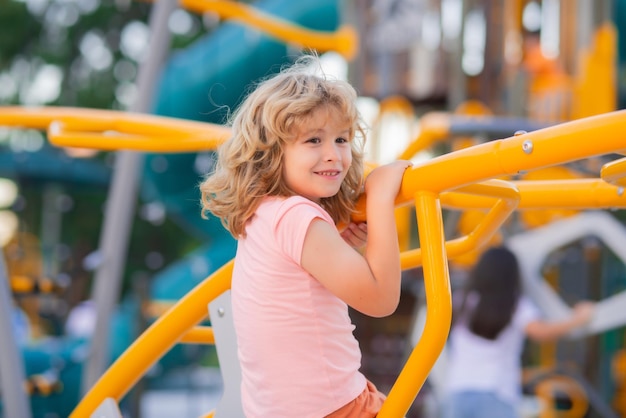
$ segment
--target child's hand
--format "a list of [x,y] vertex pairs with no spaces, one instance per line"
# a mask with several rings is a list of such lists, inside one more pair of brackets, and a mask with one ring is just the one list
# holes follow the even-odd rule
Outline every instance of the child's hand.
[[344,241],[357,250],[362,248],[366,244],[367,238],[367,224],[364,222],[357,224],[353,222],[349,222],[351,223],[340,233]]
[[398,160],[393,162],[376,168],[367,176],[365,184],[365,191],[369,196],[373,196],[378,199],[385,199],[390,198],[394,201],[399,191],[405,170],[413,165],[411,162],[406,160]]

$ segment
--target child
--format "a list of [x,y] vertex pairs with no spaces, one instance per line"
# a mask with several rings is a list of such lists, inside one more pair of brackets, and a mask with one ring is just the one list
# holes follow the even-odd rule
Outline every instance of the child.
[[447,360],[446,398],[443,406],[445,418],[464,418],[481,417],[513,418],[521,416],[518,411],[521,394],[521,358],[523,346],[526,337],[536,341],[554,340],[589,322],[593,314],[593,303],[580,301],[574,308],[570,317],[560,321],[545,321],[540,319],[538,310],[522,293],[522,285],[516,256],[505,247],[493,247],[484,252],[470,274],[461,301],[459,311],[455,312],[454,325],[451,330]]
[[[380,317],[392,314],[399,303],[401,270],[393,204],[409,161],[399,161],[374,169],[363,184],[363,154],[364,128],[355,104],[356,93],[348,83],[313,75],[307,63],[319,64],[315,57],[305,57],[278,75],[263,82],[248,96],[235,113],[232,125],[232,137],[219,148],[215,171],[201,185],[203,212],[217,216],[238,242],[232,281],[233,316],[239,347],[238,354],[242,369],[242,403],[247,417],[375,417],[385,398],[360,372],[361,354],[348,313],[348,305],[369,316]],[[340,235],[336,225],[348,223],[354,203],[363,187],[367,195],[367,227],[350,224]],[[354,250],[366,240],[367,244],[361,252]]]

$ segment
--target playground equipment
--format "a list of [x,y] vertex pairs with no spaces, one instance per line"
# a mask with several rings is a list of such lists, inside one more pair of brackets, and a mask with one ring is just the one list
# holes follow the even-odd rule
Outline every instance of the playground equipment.
[[[446,276],[445,257],[454,258],[484,245],[515,209],[522,210],[545,208],[605,209],[625,207],[619,190],[623,185],[623,164],[606,165],[601,179],[534,181],[528,182],[493,180],[492,178],[561,163],[624,150],[615,136],[623,126],[623,115],[609,122],[613,141],[607,148],[587,145],[577,154],[566,152],[559,156],[560,147],[578,148],[579,144],[553,139],[560,136],[579,136],[571,132],[551,131],[543,137],[520,135],[531,142],[509,141],[511,147],[504,149],[484,147],[473,148],[475,152],[453,153],[450,161],[444,158],[416,168],[415,173],[406,179],[399,201],[402,207],[417,203],[420,242],[429,242],[433,247],[407,251],[402,254],[402,264],[405,269],[420,265],[430,273],[427,283],[429,318],[437,317],[437,325],[443,324],[438,333],[433,333],[434,324],[429,322],[429,330],[419,347],[419,353],[425,353],[425,362],[418,367],[417,383],[406,384],[420,358],[412,354],[380,416],[395,416],[409,406],[428,372],[428,366],[446,334],[446,283],[438,279]],[[209,124],[190,125],[174,119],[146,118],[142,115],[113,112],[106,114],[83,114],[81,109],[49,109],[41,109],[43,118],[36,122],[36,112],[24,116],[21,109],[8,109],[6,124],[13,126],[31,126],[37,129],[47,129],[51,141],[58,145],[89,147],[111,150],[175,153],[174,158],[185,152],[205,151],[219,143],[219,138],[227,133],[219,125]],[[103,398],[109,407],[119,399],[147,368],[176,342],[213,343],[213,331],[208,328],[191,328],[206,315],[207,294],[193,298],[186,298],[169,311],[162,320],[178,311],[174,317],[186,329],[166,327],[161,321],[155,325],[159,331],[150,331],[129,349],[130,356],[120,360],[123,366],[146,354],[147,362],[140,361],[137,368],[130,368],[128,376],[116,374],[121,366],[116,363],[75,411],[74,417],[91,411]],[[270,20],[251,9],[231,2],[215,1],[199,2],[190,0],[184,3],[190,10],[205,11],[210,9],[226,18],[232,18],[265,30],[283,41],[325,49],[325,41],[338,42],[332,49],[338,49],[350,58],[356,49],[354,44],[347,48],[345,43],[352,39],[353,33],[343,30],[330,37],[323,33],[319,44],[305,37],[298,39],[299,28]],[[162,100],[156,106],[156,113],[171,113],[177,117],[200,114],[203,106],[183,95],[172,94],[177,87],[171,77],[183,78],[176,70],[185,64],[192,67],[199,62],[173,62],[164,72]],[[488,215],[466,236],[445,242],[441,239],[441,207],[488,209]],[[502,121],[502,131],[490,132],[500,138],[518,130],[533,131],[547,127],[512,118]],[[463,133],[463,124],[467,121],[470,130],[483,121],[458,119],[442,125],[450,133]],[[215,292],[227,289],[229,285],[210,278],[205,286],[216,286],[208,294],[212,298]],[[242,85],[262,74],[237,74],[232,83]],[[168,149],[159,144],[168,138],[164,133],[183,139]],[[455,170],[463,171],[463,176],[441,183],[442,178]],[[196,84],[186,87],[195,89],[202,102],[207,102],[205,91]],[[590,120],[588,133],[607,134]],[[538,158],[533,154],[540,144],[548,150]],[[242,56],[230,56],[223,61],[242,63]],[[215,332],[219,350],[226,344]],[[148,346],[145,340],[157,347],[155,351],[144,351]],[[185,105],[170,99],[184,96]],[[145,102],[134,110],[148,111]],[[120,384],[120,377],[124,382],[111,392],[109,385]],[[224,413],[226,406],[220,405],[217,413]],[[492,127],[490,119],[483,129]]]
[[[622,186],[626,172],[626,161],[622,157],[604,165],[600,178],[577,180],[524,181],[520,182],[495,179],[502,176],[602,155],[623,153],[626,145],[621,134],[626,126],[626,111],[618,111],[554,126],[478,145],[434,158],[407,171],[397,201],[398,206],[414,204],[421,246],[402,253],[402,268],[423,267],[427,304],[427,317],[423,335],[408,359],[379,415],[385,418],[405,415],[444,345],[450,324],[451,312],[449,279],[447,260],[480,246],[492,235],[514,210],[560,207],[586,209],[625,208],[626,202]],[[90,416],[108,397],[118,401],[159,357],[178,342],[212,342],[212,331],[195,325],[206,317],[207,305],[229,290],[232,263],[228,263],[193,290],[155,322],[106,372],[73,412],[72,417]],[[175,151],[175,145],[159,135],[150,135],[154,130],[147,125],[143,135],[137,135],[142,121],[147,121],[143,115],[118,114],[119,118],[111,118],[116,112],[105,112],[110,117],[105,124],[99,111],[90,111],[95,122],[84,121],[73,125],[76,129],[69,131],[55,127],[68,125],[72,118],[67,114],[49,109],[47,118],[50,141],[59,146],[85,146],[81,138],[95,140],[94,133],[117,131],[124,149],[141,149],[150,137],[150,147],[160,147],[162,152]],[[467,236],[445,241],[441,208],[447,206],[488,208],[488,216]],[[188,124],[160,117],[149,118],[164,129],[177,130],[181,137],[188,137],[203,124]],[[2,114],[8,115],[12,112],[20,113],[19,109],[4,108]],[[33,114],[32,119],[43,125],[41,116]],[[127,118],[133,119],[134,123],[117,123]],[[103,135],[100,142],[107,143],[109,135]],[[27,119],[21,119],[21,127],[28,124]],[[198,141],[201,150],[207,142]],[[602,138],[602,141],[590,141],[589,138]],[[207,132],[215,126],[206,124]],[[219,348],[220,340],[214,341]]]
[[[522,191],[527,187],[532,187],[537,200],[524,192],[517,208],[520,213],[505,229],[506,234],[493,237],[497,242],[507,244],[518,256],[523,273],[525,291],[548,318],[558,319],[566,316],[569,309],[560,293],[568,294],[568,290],[560,290],[544,280],[542,268],[549,255],[563,247],[592,237],[607,247],[607,251],[616,255],[619,263],[625,263],[623,249],[626,229],[616,217],[605,211],[581,211],[585,205],[566,196],[571,192],[585,194],[597,202],[605,200],[604,191],[595,188],[596,179],[586,177],[608,157],[599,155],[580,162],[521,172],[514,176],[515,183]],[[475,115],[460,115],[447,112],[427,112],[420,120],[420,130],[414,140],[404,149],[399,158],[410,158],[434,146],[437,142],[448,141],[445,145],[454,148],[454,143],[474,144],[495,139],[507,132],[536,130],[546,127],[545,123],[531,121],[523,118],[495,117],[489,113],[479,112]],[[602,334],[601,339],[615,340],[607,334],[619,334],[626,319],[620,308],[625,296],[621,287],[616,289],[614,279],[613,290],[608,293],[594,294],[591,298],[600,298],[593,322],[579,335]],[[444,221],[448,233],[453,230],[463,233],[463,226],[479,224],[489,203],[476,196],[460,196],[446,193],[441,195],[442,208],[453,210]],[[598,371],[594,378],[599,387],[593,388],[580,373],[577,385],[585,383],[589,406],[602,417],[616,417],[609,409],[609,400],[612,396],[610,386],[613,380],[606,367],[613,353],[609,343],[603,346],[592,367]],[[437,361],[429,380],[430,395],[437,399],[440,395],[442,371],[445,366],[445,356]],[[540,347],[541,357],[540,362],[543,367],[553,367],[556,363],[556,344],[552,347]],[[449,257],[450,263],[461,270],[473,263],[480,248],[460,257]],[[416,309],[411,341],[415,345],[420,334],[425,312],[424,308]],[[465,215],[477,213],[477,217],[468,217],[471,223],[455,225],[459,212],[463,221]],[[574,393],[578,387],[574,384],[560,384],[553,387],[562,389],[569,388]],[[581,416],[581,408],[571,406],[571,416]],[[566,191],[571,186],[578,187],[584,184],[589,186],[586,190]],[[608,179],[609,169],[616,163],[611,163],[603,168],[603,176]],[[538,395],[542,398],[559,391],[542,390]],[[606,281],[594,279],[593,288],[607,286],[595,282]],[[572,279],[567,276],[561,283],[567,283]],[[551,179],[559,179],[559,187]],[[562,404],[559,413],[564,413]]]

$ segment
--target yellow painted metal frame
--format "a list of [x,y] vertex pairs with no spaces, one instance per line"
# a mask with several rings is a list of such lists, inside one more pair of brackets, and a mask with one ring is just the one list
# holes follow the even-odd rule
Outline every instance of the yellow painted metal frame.
[[232,260],[198,285],[148,328],[109,368],[84,397],[72,413],[70,417],[77,418],[87,417],[108,397],[113,398],[119,401],[148,370],[151,366],[176,344],[180,342],[188,342],[199,339],[197,329],[193,327],[207,316],[208,304],[230,288],[230,282],[232,274],[233,264]]
[[46,130],[49,141],[54,145],[61,147],[70,147],[91,148],[105,151],[122,150],[131,150],[149,152],[190,152],[209,149],[214,149],[230,135],[230,129],[222,125],[185,120],[145,114],[108,110],[56,107],[33,108],[8,106],[0,108],[0,125]]
[[[489,211],[481,223],[477,225],[471,233],[465,236],[451,240],[445,243],[447,258],[453,258],[484,246],[497,231],[516,208],[520,199],[520,192],[512,183],[494,179],[479,183],[465,186],[457,190],[457,193],[472,196],[489,196],[494,198]],[[404,270],[422,265],[422,248],[401,252],[401,265]],[[422,241],[420,235],[420,242],[428,242]]]
[[352,60],[358,52],[358,33],[351,25],[345,25],[333,32],[326,32],[307,29],[263,12],[249,5],[240,2],[225,0],[181,0],[181,5],[189,10],[201,13],[210,12],[218,14],[221,18],[237,20],[249,26],[254,27],[286,43],[294,43],[302,45],[318,50],[319,52],[336,51],[348,60]]
[[[604,164],[600,179],[583,179],[519,181],[506,181],[497,179],[530,170],[606,154],[623,153],[626,148],[626,111],[617,111],[558,125],[533,132],[475,146],[434,158],[407,171],[396,202],[398,206],[415,204],[421,248],[401,253],[403,268],[423,265],[427,307],[427,319],[422,337],[407,360],[378,416],[384,418],[404,416],[415,398],[445,343],[449,330],[452,310],[447,258],[482,246],[497,230],[513,210],[555,207],[573,207],[581,209],[626,208],[626,197],[623,192],[626,167],[623,159]],[[229,135],[227,128],[203,123],[182,121],[162,117],[107,111],[61,108],[26,109],[0,106],[0,125],[47,130],[55,144],[75,147],[114,148],[167,152],[198,151],[212,148]],[[105,373],[72,413],[72,417],[88,417],[107,396],[119,400],[155,362],[174,345],[181,342],[211,343],[214,338],[210,328],[195,326],[207,316],[207,304],[230,288],[232,260],[196,287],[155,322]],[[445,241],[441,205],[466,208],[471,207],[489,210],[482,222],[466,237]],[[184,145],[177,143],[175,138],[184,138]],[[366,196],[358,204],[363,209]]]
[[[528,180],[511,181],[508,183],[514,184],[520,192],[520,201],[517,206],[516,211],[548,208],[555,209],[566,209],[581,210],[595,208],[601,208],[622,207],[626,198],[622,188],[616,184],[611,184],[607,180],[592,178],[582,178],[580,179],[557,179],[536,181]],[[440,194],[443,207],[457,209],[483,209],[491,207],[494,203],[494,199],[482,196],[462,194],[453,191]],[[616,173],[616,180],[620,178],[620,174]],[[608,162],[605,167],[612,164]]]

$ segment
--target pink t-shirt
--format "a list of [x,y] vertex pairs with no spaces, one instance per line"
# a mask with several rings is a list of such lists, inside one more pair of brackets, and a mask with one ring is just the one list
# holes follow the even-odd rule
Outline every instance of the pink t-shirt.
[[311,221],[320,218],[332,224],[332,219],[320,206],[302,196],[288,198],[269,198],[263,201],[246,229],[247,237],[239,240],[232,279],[233,316],[239,347],[238,354],[242,369],[242,401],[246,417],[279,417],[320,418],[334,411],[356,398],[366,388],[366,379],[359,371],[361,364],[360,348],[353,334],[354,326],[351,322],[346,304],[331,293],[301,267],[301,258],[304,239]]

